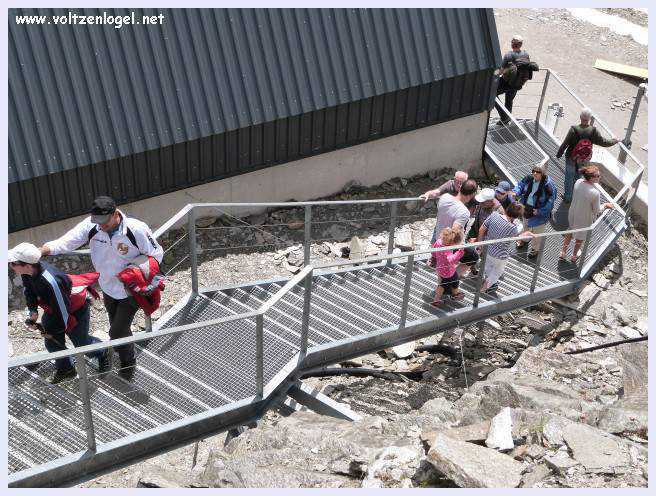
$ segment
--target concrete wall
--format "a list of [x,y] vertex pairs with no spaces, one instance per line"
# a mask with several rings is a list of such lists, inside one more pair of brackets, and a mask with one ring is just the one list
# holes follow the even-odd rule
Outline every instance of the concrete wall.
[[[188,203],[219,202],[261,202],[295,200],[299,201],[315,199],[339,192],[350,181],[359,181],[363,186],[375,185],[394,177],[408,177],[435,169],[450,167],[468,170],[479,166],[482,158],[488,112],[470,116],[308,158],[256,171],[124,205],[120,208],[130,215],[148,223],[154,231]],[[9,247],[24,241],[40,244],[60,236],[84,217],[76,217],[9,234]],[[239,214],[254,213],[240,209]]]

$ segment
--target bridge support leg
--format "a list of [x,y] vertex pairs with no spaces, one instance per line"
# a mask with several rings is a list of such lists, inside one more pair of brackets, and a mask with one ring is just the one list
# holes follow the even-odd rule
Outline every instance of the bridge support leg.
[[353,411],[346,405],[335,401],[313,388],[299,381],[290,387],[288,395],[299,404],[308,408],[319,414],[326,415],[337,418],[353,421],[361,420],[362,417]]

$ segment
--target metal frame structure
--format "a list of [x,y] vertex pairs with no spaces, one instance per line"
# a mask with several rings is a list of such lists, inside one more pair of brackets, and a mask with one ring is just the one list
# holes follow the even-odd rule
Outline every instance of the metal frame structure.
[[[79,396],[85,420],[86,451],[9,474],[9,486],[39,486],[63,483],[77,477],[182,444],[189,440],[244,424],[260,416],[272,404],[290,391],[296,400],[308,399],[308,392],[299,387],[297,377],[303,370],[333,363],[444,331],[572,293],[626,228],[630,204],[635,196],[635,190],[625,204],[625,210],[606,211],[588,228],[539,234],[546,241],[568,233],[587,232],[582,255],[573,277],[538,284],[538,279],[548,273],[542,262],[547,243],[543,243],[526,288],[501,298],[482,298],[482,275],[474,282],[471,305],[454,309],[443,315],[417,319],[409,318],[409,302],[417,264],[434,252],[462,247],[480,248],[484,260],[489,244],[524,240],[519,237],[392,254],[398,202],[419,201],[415,198],[327,202],[233,203],[189,204],[155,232],[157,237],[185,220],[188,227],[192,290],[152,326],[151,332],[54,353],[45,353],[15,358],[9,361],[9,369],[27,368],[63,357],[75,357],[79,378]],[[242,322],[254,323],[254,370],[252,394],[239,400],[123,437],[108,443],[98,443],[84,355],[89,352],[130,343],[146,343],[162,337],[178,337]],[[226,291],[231,287],[205,288],[199,286],[195,222],[197,209],[235,207],[241,206],[282,207],[303,207],[305,219],[304,268],[292,278],[251,283],[249,287],[274,283],[282,286],[256,309],[220,318],[169,326],[175,316],[198,298],[206,298],[219,290]],[[398,324],[355,336],[350,336],[311,346],[309,340],[315,291],[314,283],[319,277],[391,266],[403,268]],[[361,259],[310,265],[312,206],[375,203],[390,203],[390,230],[387,254]],[[266,324],[275,319],[276,305],[294,291],[302,292],[302,315],[298,340],[294,345],[295,355],[272,371],[265,360]],[[527,141],[541,153],[544,165],[549,158],[523,127],[511,116],[513,124],[528,137]],[[493,158],[504,174],[514,179],[498,156]],[[616,204],[631,189],[626,184],[614,198]],[[555,80],[564,85],[556,75],[547,71]],[[331,409],[340,415],[338,406],[332,405]],[[612,223],[607,222],[610,215],[617,217]],[[593,233],[597,233],[593,251]],[[644,167],[627,151],[640,167]],[[642,174],[641,169],[637,177],[638,183]]]

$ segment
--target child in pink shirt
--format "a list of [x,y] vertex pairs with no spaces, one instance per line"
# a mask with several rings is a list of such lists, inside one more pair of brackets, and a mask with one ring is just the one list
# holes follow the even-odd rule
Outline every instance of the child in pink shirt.
[[[451,250],[446,250],[432,253],[433,262],[439,279],[432,305],[436,306],[443,302],[442,295],[446,292],[452,299],[459,300],[464,298],[463,292],[458,289],[459,285],[459,277],[456,269],[464,253],[464,249],[459,249],[455,251]],[[447,246],[460,244],[462,241],[462,233],[458,230],[451,228],[445,228],[441,232],[438,240],[433,244],[433,248],[438,248]]]

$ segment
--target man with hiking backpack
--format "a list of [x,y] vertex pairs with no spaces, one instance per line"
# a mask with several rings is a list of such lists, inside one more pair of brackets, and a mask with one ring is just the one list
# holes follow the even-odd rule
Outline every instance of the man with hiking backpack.
[[[528,80],[532,79],[532,73],[540,69],[535,62],[531,62],[528,52],[522,50],[523,38],[519,35],[514,35],[511,41],[511,46],[512,50],[504,55],[500,69],[497,88],[497,96],[505,93],[505,106],[509,113],[512,113],[513,101],[517,93]],[[496,124],[507,124],[510,118],[496,102],[495,107],[499,115],[500,119]]]
[[[117,208],[113,198],[101,196],[94,200],[91,210],[91,215],[58,239],[46,243],[40,248],[42,255],[56,255],[73,251],[88,243],[92,262],[99,275],[99,284],[103,294],[103,299],[110,323],[109,335],[111,340],[131,336],[131,324],[139,307],[133,296],[128,293],[118,274],[124,269],[139,255],[153,257],[159,265],[163,257],[163,249],[154,238],[150,229],[146,224],[136,219],[130,218]],[[127,380],[131,380],[134,375],[136,364],[133,344],[116,347],[121,363],[119,375]]]
[[587,165],[592,157],[593,144],[605,147],[610,147],[621,141],[615,138],[607,139],[600,134],[596,127],[591,124],[592,114],[591,109],[585,108],[580,112],[580,124],[575,126],[571,126],[563,142],[557,152],[556,158],[560,158],[565,153],[566,166],[565,167],[565,180],[563,196],[564,202],[571,203],[575,181],[581,176],[578,170]]

